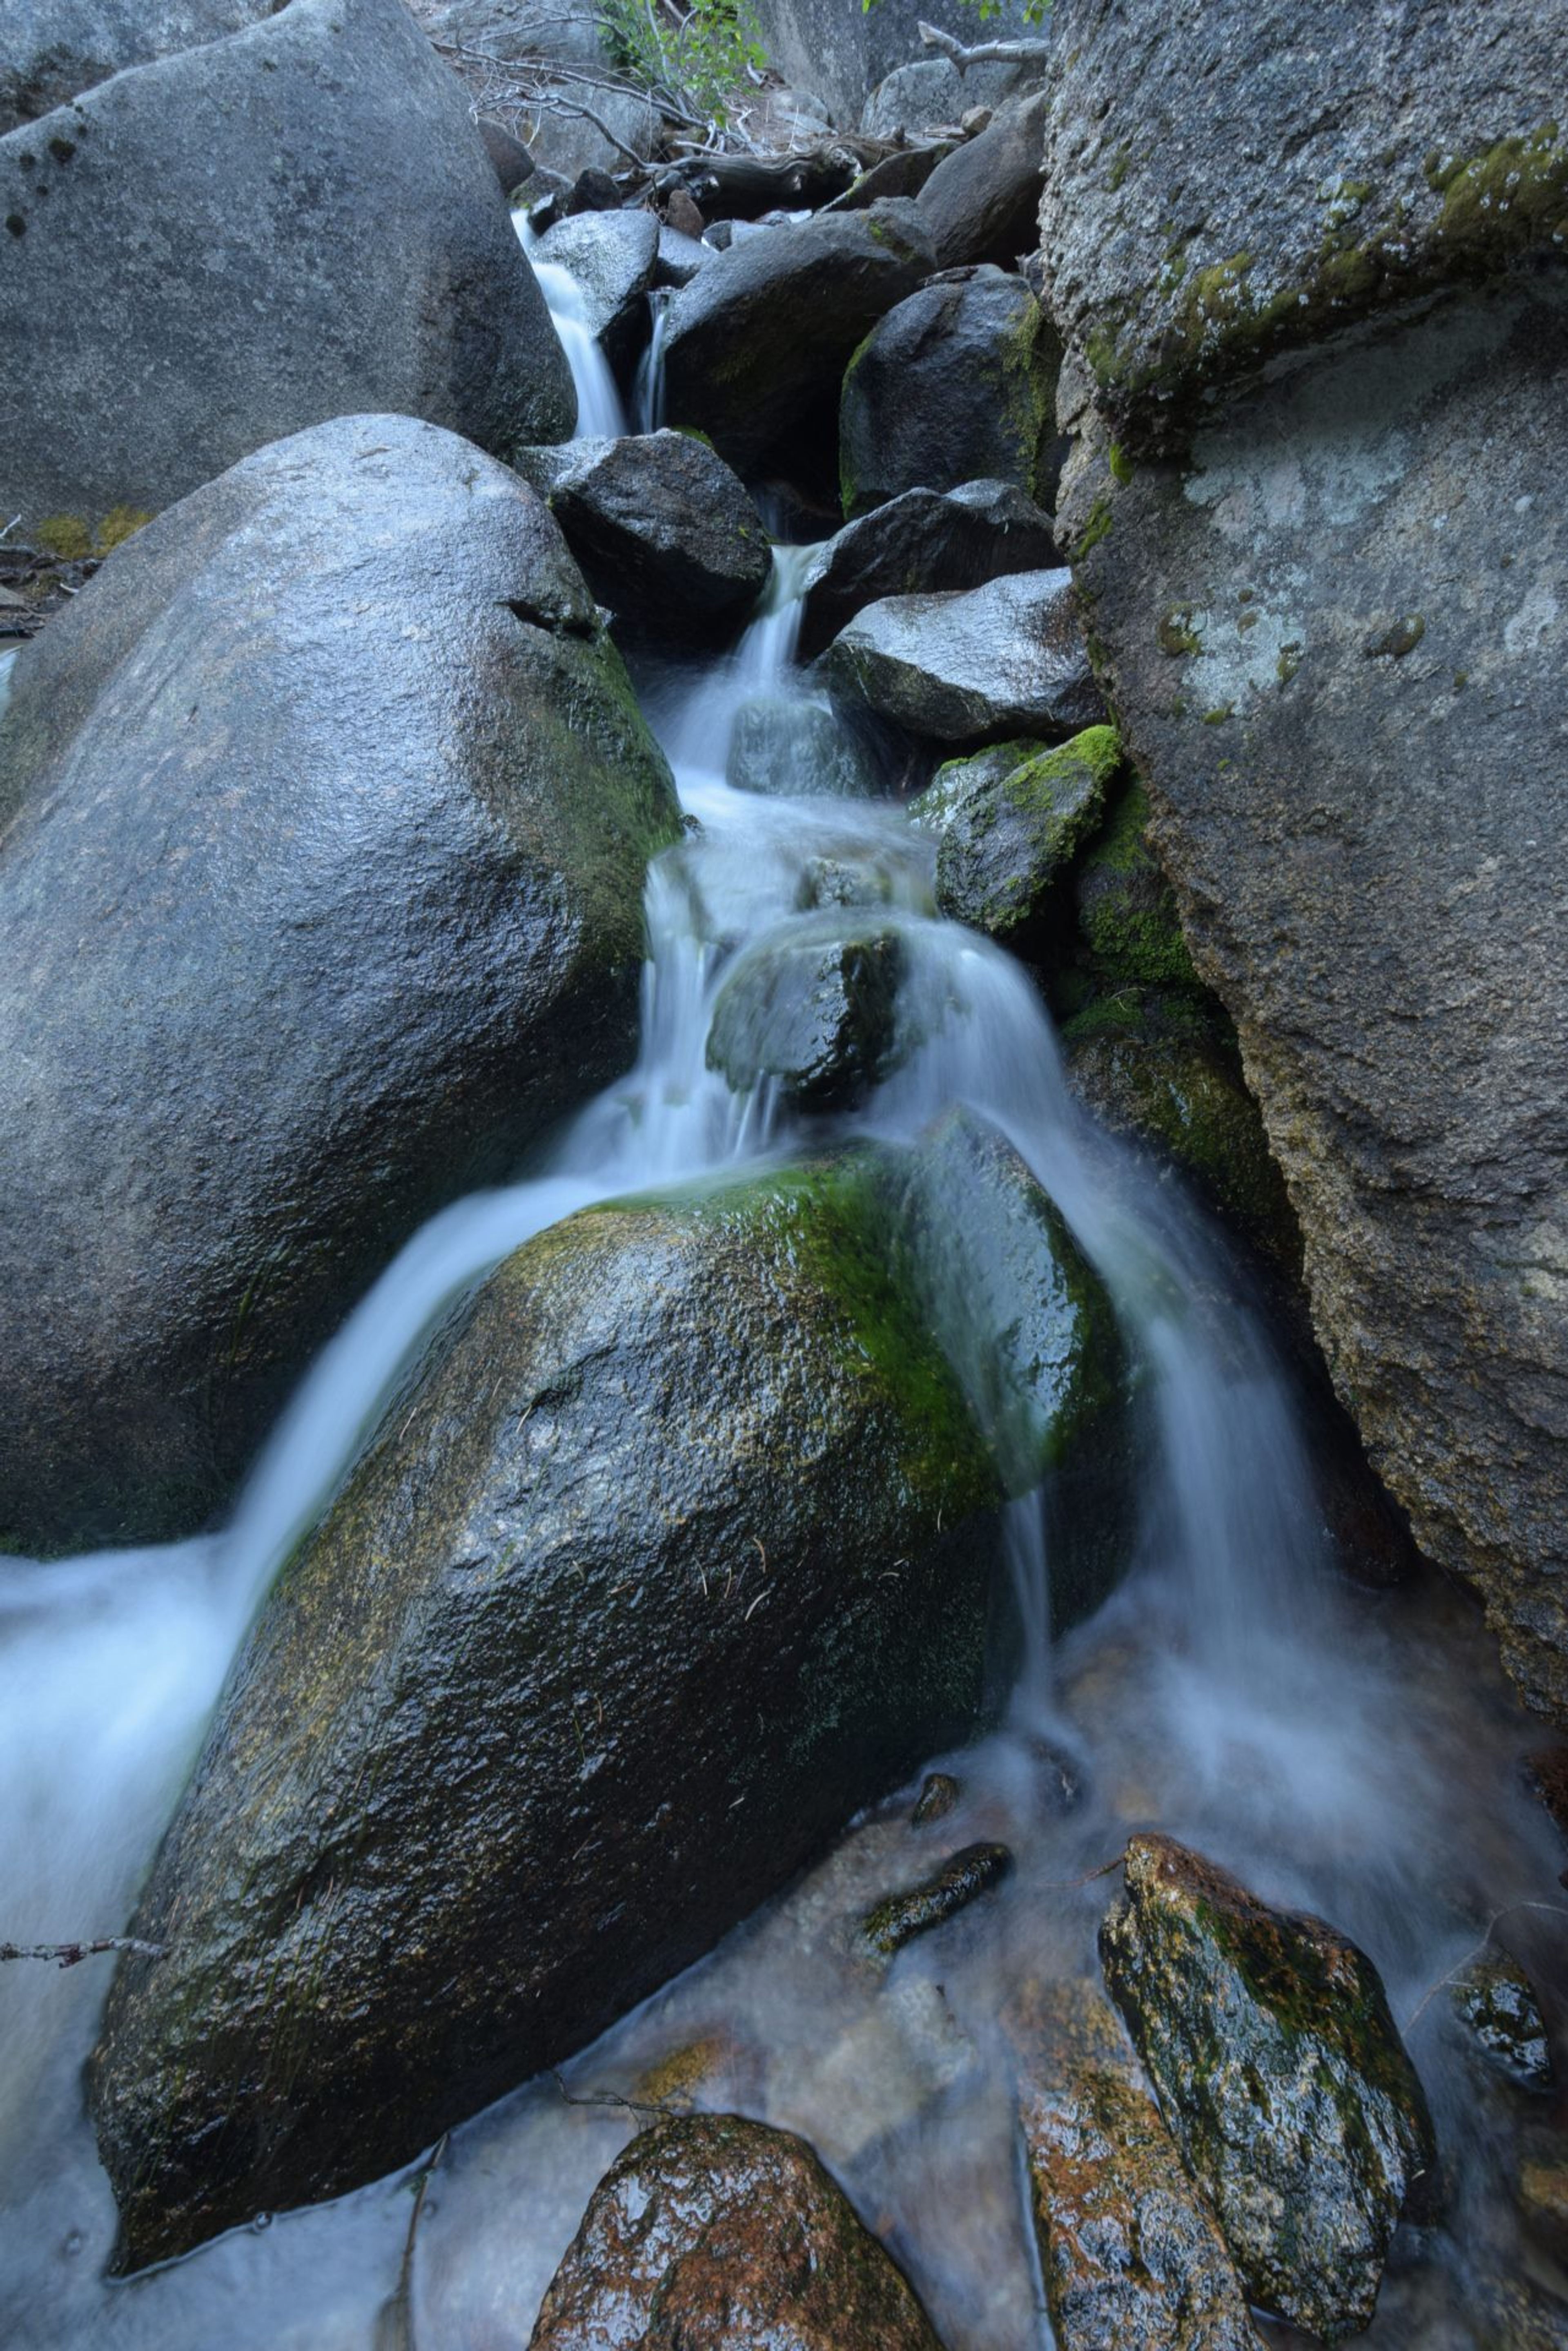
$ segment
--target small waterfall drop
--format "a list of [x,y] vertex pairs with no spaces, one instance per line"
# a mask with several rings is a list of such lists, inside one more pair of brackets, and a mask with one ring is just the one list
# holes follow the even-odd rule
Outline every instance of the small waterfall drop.
[[668,289],[656,289],[649,295],[650,326],[649,340],[640,357],[635,372],[632,405],[632,429],[639,434],[650,434],[662,428],[665,421],[664,346],[667,333],[670,296]]
[[625,408],[608,361],[591,331],[587,302],[581,286],[565,266],[540,256],[540,241],[523,209],[511,214],[515,232],[535,276],[569,366],[578,403],[575,439],[618,437],[628,430]]

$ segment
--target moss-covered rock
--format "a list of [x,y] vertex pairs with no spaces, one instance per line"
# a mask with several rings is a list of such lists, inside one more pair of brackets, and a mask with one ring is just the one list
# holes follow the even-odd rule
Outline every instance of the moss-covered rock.
[[936,900],[938,911],[1008,943],[1037,923],[1054,883],[1103,813],[1107,788],[1120,763],[1119,744],[1112,726],[1089,727],[1056,748],[1027,738],[997,745],[969,758],[946,762],[910,809],[913,820],[937,834]]
[[1198,983],[1183,935],[1174,895],[1147,838],[1148,802],[1141,784],[1133,779],[1113,803],[1102,831],[1080,862],[1075,883],[1083,955],[1099,982],[1113,987],[1127,983],[1195,988]]
[[890,1959],[908,1943],[948,1921],[1004,1879],[1012,1866],[1012,1855],[1004,1844],[982,1842],[962,1848],[917,1885],[887,1896],[866,1916],[859,1933],[867,1949],[879,1959]]
[[[974,1724],[981,1702],[997,1463],[899,1266],[900,1155],[872,1150],[583,1213],[528,1242],[465,1305],[261,1611],[155,1868],[135,1931],[167,1949],[118,1973],[94,2069],[93,2101],[131,2266],[180,2251],[245,2215],[338,2192],[410,2158],[443,2128],[586,2040],[713,1941],[800,1865],[849,1812]],[[1082,1399],[1063,1377],[1062,1412]]]
[[1128,2025],[1187,2165],[1207,2192],[1253,2300],[1333,2343],[1369,2324],[1389,2242],[1402,2212],[1429,2203],[1437,2150],[1424,2095],[1395,2027],[1378,1972],[1358,1949],[1318,1918],[1271,1911],[1229,1876],[1168,1836],[1136,1835],[1125,1853],[1126,1892],[1102,1926],[1100,1946],[1106,1982]]
[[909,2286],[804,2140],[756,2122],[724,2115],[665,2120],[635,2139],[606,2174],[545,2295],[529,2351],[589,2351],[611,2342],[628,2351],[680,2345],[705,2351],[757,2351],[763,2345],[789,2351],[940,2351],[940,2346]]

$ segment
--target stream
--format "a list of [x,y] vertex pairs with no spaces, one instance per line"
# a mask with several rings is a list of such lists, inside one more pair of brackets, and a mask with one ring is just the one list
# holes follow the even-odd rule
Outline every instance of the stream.
[[[278,1565],[334,1490],[432,1317],[500,1257],[586,1203],[819,1147],[825,1133],[765,1088],[739,1097],[704,1062],[708,1017],[729,960],[824,922],[800,906],[823,861],[853,872],[905,946],[904,1058],[863,1109],[828,1132],[908,1140],[961,1102],[1011,1137],[1104,1280],[1143,1379],[1148,1450],[1134,1569],[1094,1619],[1052,1639],[1049,1518],[1039,1495],[1010,1507],[1004,1531],[1018,1647],[992,1731],[940,1766],[961,1782],[942,1847],[1000,1838],[1016,1861],[1002,1889],[872,1977],[850,1948],[854,1922],[935,1857],[909,1820],[918,1781],[857,1818],[817,1866],[553,2077],[529,2083],[453,2133],[427,2184],[401,2298],[417,2168],[328,2204],[256,2221],[163,2270],[105,2283],[115,2218],[79,2082],[113,1963],[0,1969],[0,2343],[56,2350],[524,2351],[545,2288],[601,2174],[638,2126],[627,2105],[684,2093],[804,2133],[910,2276],[949,2351],[1020,2351],[1049,2343],[998,2012],[1028,1979],[1099,1974],[1094,1938],[1128,1831],[1155,1824],[1196,1845],[1272,1902],[1322,1912],[1376,1960],[1428,2090],[1449,2168],[1450,2228],[1398,2238],[1367,2343],[1396,2347],[1480,2344],[1463,2315],[1472,2269],[1537,2265],[1508,2199],[1506,2131],[1428,1991],[1508,1910],[1511,1945],[1550,1982],[1563,1935],[1553,1831],[1518,1778],[1519,1755],[1540,1736],[1516,1711],[1472,1606],[1437,1581],[1380,1593],[1345,1583],[1326,1551],[1288,1389],[1220,1238],[1178,1186],[1094,1126],[1069,1092],[1049,1016],[1020,964],[932,911],[934,847],[894,801],[758,797],[723,779],[731,723],[748,696],[808,692],[793,661],[808,550],[780,546],[765,604],[733,651],[700,669],[651,669],[635,680],[695,829],[649,873],[640,1052],[635,1068],[566,1125],[521,1181],[448,1207],[406,1247],[314,1365],[260,1458],[228,1527],[184,1544],[48,1563],[0,1561],[0,1932],[26,1940],[117,1931],[128,1915],[237,1645]],[[624,432],[624,413],[564,271],[539,268],[578,381],[584,433]],[[953,1299],[943,1342],[978,1403],[990,1337]],[[657,414],[656,366],[638,406]]]

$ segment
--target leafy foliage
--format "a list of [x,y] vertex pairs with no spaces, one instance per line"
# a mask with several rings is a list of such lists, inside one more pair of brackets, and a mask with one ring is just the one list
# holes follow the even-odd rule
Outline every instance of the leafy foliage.
[[738,92],[748,89],[750,74],[763,69],[768,61],[750,0],[696,0],[684,11],[668,0],[601,0],[601,18],[616,64],[653,93],[667,91],[684,111],[722,125],[728,118]]

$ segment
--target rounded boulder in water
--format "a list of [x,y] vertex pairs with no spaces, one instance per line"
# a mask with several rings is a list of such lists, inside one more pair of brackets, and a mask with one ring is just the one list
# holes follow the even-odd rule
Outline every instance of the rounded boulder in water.
[[645,865],[680,827],[672,786],[580,575],[543,504],[508,471],[455,435],[400,416],[342,419],[261,451],[145,528],[18,658],[0,735],[0,920],[7,947],[0,976],[0,1484],[9,1543],[31,1552],[189,1532],[223,1501],[298,1374],[400,1243],[441,1205],[506,1175],[543,1126],[629,1062],[635,1048]]

